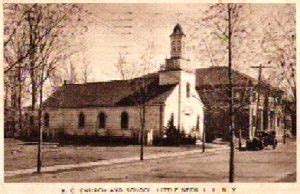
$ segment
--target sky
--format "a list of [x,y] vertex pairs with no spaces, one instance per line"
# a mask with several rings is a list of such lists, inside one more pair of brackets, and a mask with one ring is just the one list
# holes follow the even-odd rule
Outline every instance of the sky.
[[[136,5],[132,4],[94,4],[92,5],[86,5],[86,8],[91,11],[95,20],[95,25],[90,29],[86,35],[86,43],[87,47],[86,54],[94,73],[93,77],[95,81],[99,81],[119,78],[115,72],[114,65],[117,61],[120,53],[125,56],[128,61],[138,60],[147,50],[145,49],[151,44],[153,44],[153,63],[158,66],[164,63],[165,58],[170,56],[170,47],[169,36],[176,23],[181,23],[184,29],[183,18],[189,20],[190,17],[200,17],[202,5],[198,6],[194,6],[190,4],[181,5],[179,4],[165,5],[161,4],[140,4]],[[184,31],[187,35],[188,31]]]
[[[195,28],[195,21],[201,21],[204,15],[204,11],[208,8],[208,4],[84,4],[84,7],[92,13],[92,22],[87,33],[83,37],[83,41],[86,46],[84,53],[91,70],[91,81],[104,81],[120,78],[114,65],[118,60],[120,52],[124,56],[128,62],[133,61],[137,61],[143,53],[147,52],[147,46],[153,44],[152,62],[157,66],[163,65],[165,58],[170,57],[170,43],[169,36],[176,23],[180,23],[187,38],[193,33],[188,30]],[[272,15],[282,11],[282,5],[268,4],[252,4],[251,9],[252,13],[247,17],[249,28],[251,28],[255,36],[259,36],[267,20],[272,20]],[[200,49],[196,54],[191,51],[187,51],[187,56],[192,60],[193,64],[196,68],[206,67],[212,65],[207,55],[207,49]],[[216,48],[213,44],[215,37],[211,37],[209,31],[200,25],[197,36],[198,42],[203,43],[199,48],[203,48],[205,44],[210,49]],[[246,60],[248,64],[244,64],[244,68],[239,68],[243,71],[254,75],[255,77],[256,72],[248,68],[250,66],[260,62],[256,53],[256,57],[251,59],[251,64]],[[218,53],[224,57],[226,53],[216,50],[212,50],[213,53]],[[78,67],[82,65],[80,60],[75,62]]]
[[[195,68],[209,67],[217,64],[212,64],[211,55],[218,61],[218,65],[227,65],[226,60],[227,55],[224,51],[224,44],[221,45],[210,29],[202,25],[202,21],[209,4],[137,4],[115,3],[113,4],[83,4],[83,7],[91,13],[88,26],[88,31],[79,38],[84,47],[78,56],[83,56],[86,60],[82,60],[75,56],[72,60],[79,72],[84,63],[88,63],[90,70],[90,77],[89,81],[105,81],[109,80],[120,79],[120,75],[115,67],[120,55],[124,56],[128,63],[135,63],[140,60],[142,55],[150,55],[151,61],[157,68],[163,64],[166,58],[170,57],[170,40],[169,36],[177,23],[180,23],[189,42],[187,42],[186,57],[190,59]],[[262,31],[267,23],[272,20],[273,15],[284,11],[284,4],[252,4],[248,7],[252,14],[247,15],[244,24],[250,32],[249,39],[261,39]],[[257,71],[249,67],[252,65],[257,65],[266,61],[261,61],[263,55],[259,50],[259,41],[240,45],[242,53],[236,63],[239,70],[252,76],[257,77]],[[249,55],[250,46],[255,52]],[[149,54],[149,45],[152,45],[151,54]]]

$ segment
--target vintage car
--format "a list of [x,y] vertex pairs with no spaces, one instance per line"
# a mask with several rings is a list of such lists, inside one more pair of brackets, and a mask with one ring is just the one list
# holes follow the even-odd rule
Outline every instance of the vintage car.
[[276,135],[275,131],[268,131],[270,132],[263,131],[259,131],[255,134],[257,135],[251,140],[247,140],[246,145],[246,149],[249,150],[261,150],[270,145],[271,145],[274,150],[277,146],[278,140],[277,142]]

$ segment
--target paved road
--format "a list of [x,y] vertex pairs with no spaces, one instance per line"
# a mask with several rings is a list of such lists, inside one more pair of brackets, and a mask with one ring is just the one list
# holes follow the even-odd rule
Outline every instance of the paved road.
[[[141,162],[137,161],[130,163],[117,164],[73,171],[52,173],[19,177],[7,177],[5,182],[228,182],[228,151],[218,151],[220,152],[200,153],[195,153],[176,157],[147,160]],[[262,151],[246,151],[236,152],[235,159],[235,182],[266,182],[289,181],[294,181],[294,179],[284,177],[295,177],[296,167],[296,144],[293,140],[286,145],[279,145],[278,149],[266,149]]]

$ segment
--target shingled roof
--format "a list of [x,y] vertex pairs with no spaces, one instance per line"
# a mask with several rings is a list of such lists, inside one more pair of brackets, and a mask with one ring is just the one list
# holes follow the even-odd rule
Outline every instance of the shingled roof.
[[[119,80],[107,82],[100,82],[81,84],[66,84],[62,86],[52,95],[44,102],[44,107],[78,108],[81,107],[101,107],[124,106],[129,106],[136,105],[140,103],[143,95],[142,94],[141,85],[142,87],[142,79],[135,79],[131,80]],[[144,82],[147,89],[147,94],[146,104],[150,105],[159,104],[163,104],[175,86],[176,85],[171,85],[159,86],[157,77],[150,78],[144,78]]]
[[[43,103],[44,107],[78,108],[81,107],[102,107],[125,106],[132,106],[140,104],[141,100],[143,100],[141,87],[143,79],[148,91],[147,93],[146,104],[151,105],[163,104],[176,85],[170,85],[160,86],[158,74],[157,72],[142,77],[130,80],[118,80],[106,82],[98,82],[82,84],[66,84],[62,86]],[[196,84],[197,90],[204,104],[207,105],[214,99],[213,101],[222,101],[226,102],[228,98],[226,91],[210,92],[203,92],[202,88],[224,86],[228,84],[228,79],[227,75],[228,67],[215,67],[196,69]],[[248,86],[257,84],[257,80],[247,75],[234,70],[233,71],[233,83],[239,85]],[[263,81],[263,85],[269,88],[276,89]]]
[[[196,89],[200,96],[203,103],[207,106],[213,106],[217,102],[224,105],[228,103],[229,101],[228,91],[226,89],[229,83],[228,74],[228,66],[215,66],[217,67],[202,68],[196,70]],[[235,70],[232,70],[232,82],[234,86],[256,86],[257,80],[247,75]],[[283,92],[279,88],[272,86],[268,83],[266,81],[262,81],[260,87],[263,87],[268,90],[278,92]],[[218,91],[213,89],[218,88]]]
[[[229,84],[228,73],[228,67],[226,66],[212,66],[214,67],[202,68],[196,69],[196,85],[198,89],[209,87],[220,86]],[[232,72],[232,82],[234,86],[254,86],[258,83],[257,79],[251,77],[245,74],[233,69]],[[266,81],[262,80],[260,84],[260,86],[270,90],[279,92],[283,92],[280,88],[273,86],[269,83]]]
[[[228,67],[224,66],[212,66],[214,67],[196,69],[196,85],[199,87],[212,86],[216,86],[225,85],[229,84],[229,80],[227,75],[228,71]],[[253,84],[257,83],[257,80],[247,75],[242,73],[235,70],[232,70],[233,85],[246,85]]]

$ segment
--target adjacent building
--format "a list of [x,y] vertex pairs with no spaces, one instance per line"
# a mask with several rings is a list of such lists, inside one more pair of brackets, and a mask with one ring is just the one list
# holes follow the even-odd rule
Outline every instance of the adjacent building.
[[[284,109],[282,101],[283,91],[273,86],[262,80],[258,85],[258,80],[251,77],[243,73],[233,70],[233,81],[234,115],[236,136],[242,135],[241,136],[246,139],[250,139],[254,137],[256,131],[275,131],[278,137],[281,138],[283,134],[284,124]],[[205,129],[207,132],[207,138],[210,139],[217,137],[227,138],[229,134],[228,132],[229,124],[228,107],[229,103],[228,90],[229,82],[227,74],[228,72],[228,67],[211,67],[196,70],[197,79],[196,84],[196,88],[205,106]],[[260,98],[258,103],[258,93]]]

